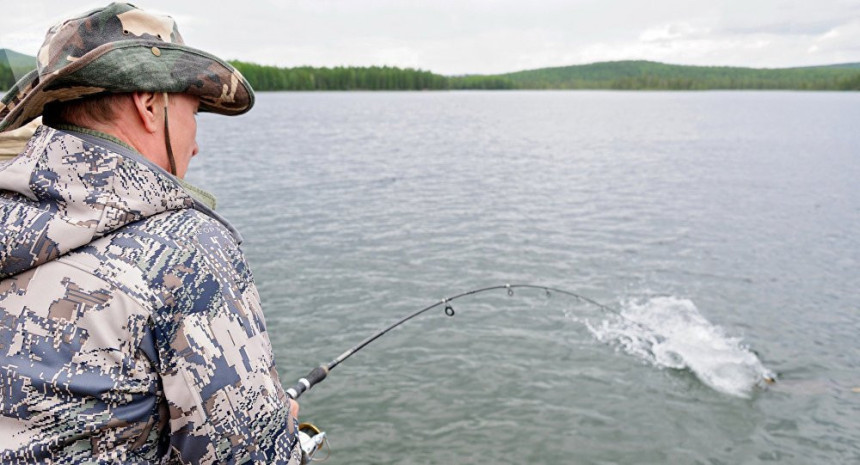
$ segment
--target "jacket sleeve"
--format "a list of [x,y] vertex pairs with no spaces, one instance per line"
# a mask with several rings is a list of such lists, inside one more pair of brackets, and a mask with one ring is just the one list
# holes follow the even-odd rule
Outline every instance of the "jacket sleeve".
[[169,410],[170,447],[173,458],[182,463],[297,463],[297,421],[289,413],[289,401],[279,381],[257,291],[244,257],[229,232],[219,224],[196,217],[198,223],[167,263],[160,277],[164,294],[164,306],[153,314],[153,330],[157,343],[160,375]]

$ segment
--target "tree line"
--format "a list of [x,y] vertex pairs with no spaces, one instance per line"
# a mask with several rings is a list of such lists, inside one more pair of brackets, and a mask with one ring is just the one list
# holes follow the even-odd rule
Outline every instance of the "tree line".
[[15,77],[10,67],[0,62],[0,90],[5,90],[9,89],[13,86],[16,81]]
[[[510,79],[496,76],[464,76],[450,77],[418,69],[390,67],[303,67],[283,68],[238,61],[231,61],[232,65],[240,71],[257,91],[287,91],[370,90],[440,90],[463,89],[513,89],[517,87]],[[0,62],[0,90],[6,90],[12,87],[16,81],[15,75],[7,64]],[[16,70],[19,77],[25,73]]]
[[[383,66],[379,67],[297,67],[285,68],[232,60],[231,65],[236,67],[258,91],[404,90],[523,89],[589,89],[644,90],[777,89],[794,90],[860,90],[860,64],[801,68],[768,69],[686,66],[643,61],[624,61],[541,69],[494,75],[445,76],[424,70]],[[0,89],[9,89],[26,70],[18,69],[12,70],[8,64],[0,60]]]
[[256,90],[447,90],[470,89],[595,89],[636,90],[782,89],[791,90],[860,90],[860,65],[775,69],[762,69],[727,67],[708,67],[673,65],[644,61],[609,62],[490,75],[445,76],[422,70],[392,67],[348,67],[322,68],[308,67],[282,68],[237,61],[232,61],[233,65],[241,71]]
[[496,76],[468,76],[450,77],[418,69],[382,66],[364,67],[298,67],[286,68],[267,66],[240,61],[229,62],[242,73],[255,89],[260,91],[277,90],[303,91],[314,90],[438,90],[461,89],[509,89],[516,88],[515,84],[508,79]]

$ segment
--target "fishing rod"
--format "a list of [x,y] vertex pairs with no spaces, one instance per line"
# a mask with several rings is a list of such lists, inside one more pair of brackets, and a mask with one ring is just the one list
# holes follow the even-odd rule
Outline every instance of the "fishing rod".
[[[637,325],[642,326],[626,318],[618,311],[584,296],[568,291],[551,287],[526,284],[506,284],[471,290],[446,298],[413,313],[379,330],[343,353],[327,364],[322,364],[314,369],[304,377],[299,379],[293,387],[286,390],[286,394],[292,399],[297,399],[305,392],[325,379],[331,370],[363,348],[395,328],[416,317],[434,308],[444,305],[444,311],[447,316],[453,317],[455,312],[450,302],[464,297],[502,289],[506,290],[509,296],[514,296],[514,289],[526,288],[543,290],[548,298],[554,292],[572,297],[576,299],[594,305],[603,310],[614,314]],[[313,457],[327,444],[327,434],[311,423],[301,423],[298,430],[299,444],[301,451],[301,465],[307,465],[314,461],[323,461]]]
[[376,332],[341,354],[330,362],[316,367],[304,377],[299,379],[293,387],[286,390],[286,394],[292,399],[297,399],[305,392],[326,378],[331,370],[363,348],[395,328],[416,317],[430,310],[444,305],[445,314],[450,317],[454,317],[455,311],[449,302],[465,297],[497,290],[506,290],[509,296],[514,296],[514,289],[534,289],[543,290],[548,297],[553,293],[563,294],[593,305],[604,311],[612,313],[637,325],[641,325],[626,318],[618,311],[589,298],[576,293],[552,287],[527,284],[506,284],[471,290],[446,298],[415,312]]
[[[649,328],[625,316],[619,311],[589,298],[576,293],[552,287],[527,284],[506,284],[472,290],[448,297],[419,310],[379,330],[341,354],[330,362],[316,367],[292,387],[286,390],[286,394],[292,399],[297,399],[305,392],[325,379],[332,369],[371,343],[392,330],[412,319],[433,309],[444,305],[444,312],[449,317],[453,317],[455,313],[451,302],[460,298],[497,290],[506,290],[508,295],[512,297],[515,289],[532,289],[543,290],[548,298],[553,292],[571,297],[578,301],[588,303],[606,312],[612,313],[620,318],[645,330]],[[299,440],[302,453],[301,464],[306,465],[317,460],[312,457],[327,443],[326,433],[310,423],[301,423],[299,427]],[[765,374],[763,381],[767,384],[773,384],[775,379]]]

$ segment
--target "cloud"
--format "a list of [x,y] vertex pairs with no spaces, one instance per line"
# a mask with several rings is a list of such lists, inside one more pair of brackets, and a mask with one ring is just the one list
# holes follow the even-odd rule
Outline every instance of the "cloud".
[[809,54],[819,54],[835,56],[845,61],[852,60],[857,60],[857,53],[860,52],[860,17],[850,22],[836,27],[817,37],[809,48]]
[[[247,0],[224,15],[201,0],[135,0],[139,7],[173,15],[189,44],[219,56],[281,66],[386,65],[426,69],[443,74],[484,74],[621,59],[645,59],[684,64],[782,67],[860,61],[859,2],[855,0],[817,0],[813,3],[794,0],[662,0],[654,3],[637,0],[543,0],[534,3],[517,0],[281,0]],[[71,0],[38,0],[27,2],[12,2],[0,18],[0,45],[35,55],[47,29],[56,20],[104,4]]]
[[649,28],[643,31],[639,36],[639,42],[661,42],[683,40],[688,40],[709,35],[711,28],[703,27],[696,27],[691,24],[682,22],[683,23],[671,23]]
[[841,18],[835,19],[812,21],[790,21],[775,23],[766,23],[753,26],[726,28],[723,32],[731,34],[767,34],[788,36],[803,35],[809,35],[816,36],[827,32],[840,25],[845,20]]
[[600,41],[589,44],[581,49],[578,55],[583,62],[641,59],[683,64],[767,67],[786,67],[860,61],[860,19],[833,16],[825,20],[819,15],[807,21],[775,21],[771,19],[762,20],[762,24],[752,25],[752,18],[744,17],[742,27],[733,25],[724,17],[711,18],[656,24],[644,28],[635,40]]

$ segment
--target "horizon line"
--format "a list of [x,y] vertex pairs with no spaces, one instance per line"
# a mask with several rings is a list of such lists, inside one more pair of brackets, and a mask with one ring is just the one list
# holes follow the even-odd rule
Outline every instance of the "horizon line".
[[[615,59],[582,63],[551,65],[534,68],[528,68],[512,71],[489,73],[476,72],[447,74],[434,71],[432,69],[412,66],[386,65],[294,65],[286,66],[275,64],[266,64],[235,58],[231,58],[224,61],[231,62],[236,61],[266,67],[272,67],[284,69],[299,68],[390,68],[409,69],[430,72],[441,76],[452,77],[479,76],[493,76],[548,69],[567,68],[579,66],[586,66],[609,63],[638,62],[652,63],[671,66],[702,68],[726,68],[760,70],[785,70],[815,68],[823,68],[856,65],[860,68],[860,61],[855,61],[810,65],[799,65],[779,67],[759,67],[735,65],[727,65],[711,64],[707,65],[666,62],[643,58]],[[37,60],[36,56],[31,55],[8,48],[0,48],[0,51],[9,51]]]

